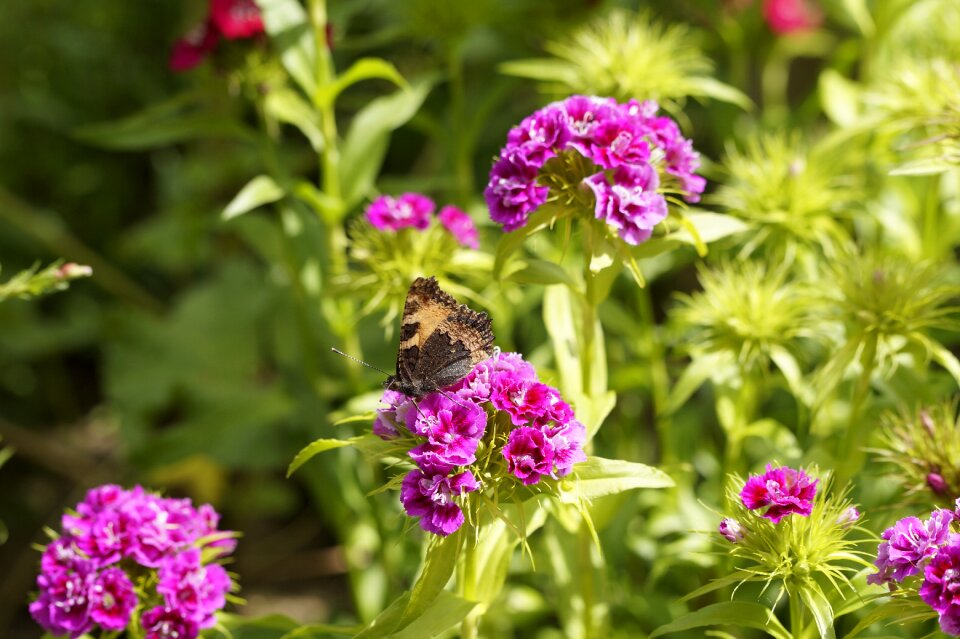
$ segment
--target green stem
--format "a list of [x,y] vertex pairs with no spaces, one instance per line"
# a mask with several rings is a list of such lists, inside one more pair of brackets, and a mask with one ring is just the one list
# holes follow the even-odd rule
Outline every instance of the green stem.
[[447,65],[450,94],[450,124],[453,166],[455,185],[455,200],[462,205],[468,201],[473,191],[473,180],[470,148],[466,142],[468,137],[459,133],[465,127],[466,119],[465,107],[466,101],[462,60],[456,45],[451,45],[447,53]]
[[838,485],[845,485],[862,466],[864,459],[864,448],[857,445],[863,443],[861,428],[861,414],[869,394],[871,378],[875,368],[877,342],[878,338],[873,334],[869,334],[866,339],[860,359],[862,372],[854,386],[851,400],[848,426],[841,443],[838,460],[842,462],[835,468]]
[[676,455],[671,437],[673,431],[671,417],[664,412],[669,398],[670,386],[669,375],[666,364],[665,351],[658,335],[653,310],[653,302],[649,287],[638,288],[638,311],[642,332],[640,337],[647,353],[651,378],[651,392],[654,417],[660,442],[662,462],[666,464],[675,463]]
[[58,256],[67,260],[90,266],[93,270],[92,281],[109,293],[157,315],[163,311],[163,304],[145,289],[114,266],[102,256],[71,233],[64,223],[49,213],[39,210],[0,186],[0,219],[4,219],[24,232],[37,238]]
[[[458,565],[458,590],[461,597],[467,601],[476,601],[477,565],[476,540],[468,535],[462,547]],[[476,608],[461,621],[461,639],[477,639],[481,612]]]
[[788,593],[790,610],[790,623],[791,635],[793,639],[802,639],[804,635],[805,623],[804,607],[797,594],[793,593]]
[[924,255],[929,258],[935,258],[940,257],[942,244],[942,231],[940,223],[940,175],[933,175],[928,178],[924,206],[924,224],[923,235]]

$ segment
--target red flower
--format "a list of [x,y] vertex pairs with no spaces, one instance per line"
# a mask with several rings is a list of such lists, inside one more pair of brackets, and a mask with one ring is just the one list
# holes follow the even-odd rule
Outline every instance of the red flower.
[[170,69],[176,72],[181,72],[189,70],[200,64],[217,45],[221,34],[208,22],[197,26],[174,44],[169,61]]
[[264,32],[264,27],[261,12],[253,0],[211,0],[210,9],[212,22],[227,39],[249,38]]
[[823,15],[821,10],[814,0],[765,0],[763,6],[763,13],[764,19],[772,31],[780,36],[796,32],[812,30],[820,26],[823,21]]

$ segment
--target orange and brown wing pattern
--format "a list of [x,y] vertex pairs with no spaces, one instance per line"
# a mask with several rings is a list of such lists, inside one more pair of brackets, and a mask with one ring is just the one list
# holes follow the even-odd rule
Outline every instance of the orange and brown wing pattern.
[[458,304],[455,299],[440,289],[435,278],[416,278],[410,287],[404,309],[397,362],[397,373],[387,381],[387,387],[416,398],[454,383],[467,375],[473,366],[492,355],[494,338],[489,317],[484,313],[477,312],[464,305]]

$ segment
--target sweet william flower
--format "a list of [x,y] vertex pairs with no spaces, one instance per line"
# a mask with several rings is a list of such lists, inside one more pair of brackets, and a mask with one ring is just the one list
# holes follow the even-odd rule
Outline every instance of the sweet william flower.
[[783,35],[812,30],[820,26],[823,21],[822,11],[813,0],[764,0],[762,9],[764,19],[772,31],[779,35]]
[[536,181],[539,167],[528,163],[527,158],[518,149],[509,152],[505,152],[492,168],[489,181],[483,195],[489,208],[492,220],[503,225],[505,232],[524,227],[531,212],[547,201],[549,188],[538,186]]
[[576,463],[586,461],[587,457],[583,450],[583,446],[586,439],[586,430],[583,424],[578,421],[573,419],[553,427],[547,427],[543,429],[546,440],[553,451],[555,470],[555,475],[561,477],[569,475]]
[[924,580],[919,592],[921,599],[935,610],[942,613],[952,607],[960,606],[960,535],[953,534],[947,543],[938,549],[924,569]]
[[420,518],[420,527],[427,531],[442,536],[446,536],[459,529],[464,521],[463,512],[455,500],[459,495],[477,490],[478,484],[473,474],[469,471],[464,471],[451,477],[430,468],[424,470],[416,469],[409,472],[403,479],[400,499],[408,515]]
[[621,238],[628,244],[637,245],[649,239],[656,224],[665,219],[668,213],[665,198],[656,192],[657,184],[657,174],[648,166],[641,166],[635,167],[619,167],[613,171],[612,177],[599,173],[583,181],[595,195],[595,217],[606,222],[608,226],[616,230]]
[[156,591],[163,596],[166,606],[179,612],[183,617],[196,623],[199,628],[208,628],[214,624],[214,613],[225,606],[225,596],[230,587],[230,579],[223,567],[217,564],[202,565],[199,549],[193,548],[166,559],[158,572],[159,581]]
[[40,593],[38,599],[29,606],[30,613],[39,624],[53,634],[60,635],[68,635],[73,639],[90,631],[95,623],[90,617],[91,607],[91,591],[95,577],[94,572],[62,572],[49,576],[41,574],[38,578]]
[[220,39],[220,34],[211,22],[207,21],[196,26],[174,43],[169,60],[169,68],[175,72],[183,72],[188,71],[200,65],[215,49]]
[[808,517],[812,511],[814,498],[819,480],[813,480],[802,470],[795,470],[788,467],[775,468],[768,464],[763,475],[751,476],[745,484],[740,494],[742,502],[747,509],[752,510],[767,508],[763,516],[775,524],[779,523],[783,517],[792,514],[797,514]]
[[434,202],[428,197],[415,193],[405,193],[397,197],[389,196],[381,196],[375,199],[367,208],[365,214],[367,220],[376,228],[382,230],[396,231],[402,228],[411,227],[423,230],[429,226],[435,207]]
[[536,484],[542,477],[551,475],[554,460],[554,451],[552,446],[540,429],[529,427],[521,427],[511,431],[506,445],[502,451],[507,463],[509,471],[526,485]]
[[99,574],[90,591],[91,607],[91,619],[106,630],[118,631],[125,629],[129,623],[131,615],[137,604],[137,599],[132,582],[124,571],[118,568],[108,568]]
[[144,612],[141,621],[145,632],[144,639],[192,639],[198,636],[199,630],[197,623],[185,617],[176,609],[162,606],[158,606]]
[[881,584],[901,581],[908,576],[916,574],[922,570],[924,563],[936,554],[940,545],[945,542],[950,534],[950,524],[955,517],[954,512],[942,509],[933,512],[928,520],[924,522],[916,517],[908,517],[900,520],[893,526],[884,531],[880,536],[885,540],[878,548],[878,555],[875,562],[878,572],[867,577],[867,582],[873,584]]
[[442,208],[438,214],[438,218],[441,223],[457,241],[460,245],[475,249],[479,248],[479,238],[477,229],[469,215],[464,211],[452,205],[449,205]]
[[259,8],[253,0],[211,0],[210,7],[210,13],[211,21],[224,36],[229,39],[236,39],[249,38],[264,32],[264,26],[262,16]]

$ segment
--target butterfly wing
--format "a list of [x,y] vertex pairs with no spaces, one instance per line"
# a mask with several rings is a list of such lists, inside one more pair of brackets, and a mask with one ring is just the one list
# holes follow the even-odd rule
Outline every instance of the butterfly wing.
[[457,303],[455,299],[440,289],[435,278],[416,278],[409,289],[404,308],[397,361],[395,381],[387,383],[409,396],[418,396],[454,383],[466,375],[474,365],[490,356],[494,340],[489,317]]

